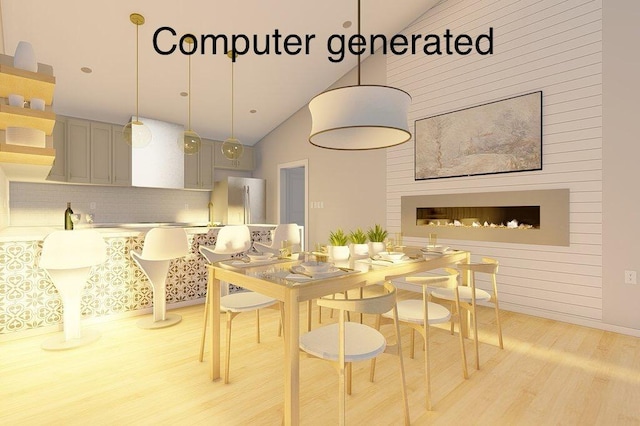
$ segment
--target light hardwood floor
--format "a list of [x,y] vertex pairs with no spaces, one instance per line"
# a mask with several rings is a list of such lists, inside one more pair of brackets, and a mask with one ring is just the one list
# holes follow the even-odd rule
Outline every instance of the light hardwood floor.
[[[39,348],[46,335],[0,343],[0,425],[125,425],[129,424],[192,425],[280,425],[282,420],[283,396],[282,340],[277,337],[278,313],[274,310],[265,310],[262,317],[262,343],[256,345],[254,335],[254,315],[241,315],[234,320],[230,384],[208,381],[207,363],[197,362],[203,305],[174,310],[183,315],[183,321],[176,326],[158,330],[143,330],[136,327],[137,318],[122,319],[89,326],[102,332],[102,338],[92,345],[64,352],[46,352]],[[484,307],[480,312],[481,370],[473,369],[472,342],[466,341],[470,378],[464,381],[460,371],[458,341],[443,329],[432,332],[432,382],[434,410],[427,412],[424,405],[423,351],[417,351],[415,360],[408,359],[408,329],[402,329],[412,424],[549,425],[640,425],[640,339],[503,311],[504,350],[497,349],[492,310]],[[392,425],[403,423],[396,358],[383,354],[378,359],[375,384],[368,381],[369,363],[354,365],[353,394],[347,398],[347,422],[351,424]],[[337,374],[329,364],[320,360],[303,358],[301,362],[301,425],[331,425],[337,422]]]

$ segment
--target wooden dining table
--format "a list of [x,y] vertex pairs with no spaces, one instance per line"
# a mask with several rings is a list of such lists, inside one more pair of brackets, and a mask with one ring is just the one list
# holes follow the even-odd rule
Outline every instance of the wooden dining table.
[[292,267],[300,264],[302,260],[280,260],[275,263],[248,265],[234,265],[234,262],[218,262],[208,266],[208,277],[209,315],[212,325],[210,335],[210,378],[215,381],[221,377],[221,357],[220,282],[224,281],[274,298],[284,303],[284,337],[285,341],[284,376],[284,425],[298,425],[300,416],[300,400],[299,347],[300,325],[299,306],[301,302],[308,301],[321,297],[383,282],[385,277],[416,273],[441,268],[456,263],[469,263],[471,253],[464,251],[452,251],[438,255],[423,256],[418,248],[407,248],[405,250],[409,259],[399,262],[373,261],[367,257],[363,259],[352,259],[335,265],[344,268],[343,273],[336,273],[321,279],[295,280],[287,278]]

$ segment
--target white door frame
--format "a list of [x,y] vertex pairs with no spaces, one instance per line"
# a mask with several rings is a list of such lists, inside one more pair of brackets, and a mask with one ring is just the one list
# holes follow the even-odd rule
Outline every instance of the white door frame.
[[277,220],[280,221],[281,213],[280,209],[281,201],[281,175],[282,169],[289,169],[293,168],[304,167],[304,187],[305,191],[304,200],[304,218],[305,222],[304,229],[304,246],[306,246],[308,239],[308,229],[309,225],[308,216],[308,207],[309,191],[308,176],[309,172],[308,167],[308,158],[296,161],[278,164],[277,169],[277,211]]

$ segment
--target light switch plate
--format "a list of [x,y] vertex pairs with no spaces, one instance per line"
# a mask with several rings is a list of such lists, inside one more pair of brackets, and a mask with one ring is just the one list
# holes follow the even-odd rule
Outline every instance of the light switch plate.
[[637,272],[635,271],[629,270],[625,270],[624,275],[625,273],[625,284],[637,284]]

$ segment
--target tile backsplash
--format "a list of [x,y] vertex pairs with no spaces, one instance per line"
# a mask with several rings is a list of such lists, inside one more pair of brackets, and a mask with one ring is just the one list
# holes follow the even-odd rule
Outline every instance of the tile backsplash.
[[82,214],[81,224],[85,222],[85,213],[94,213],[94,223],[174,222],[208,222],[208,205],[211,193],[207,191],[193,191],[173,189],[80,185],[10,182],[9,192],[9,220],[11,226],[62,226],[67,202],[71,202],[73,212]]

